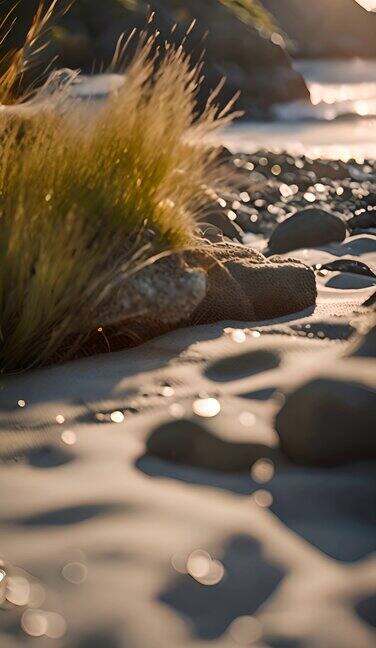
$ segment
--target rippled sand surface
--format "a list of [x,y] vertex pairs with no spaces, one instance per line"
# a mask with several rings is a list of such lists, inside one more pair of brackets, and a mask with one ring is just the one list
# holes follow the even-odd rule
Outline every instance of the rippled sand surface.
[[[0,380],[0,451],[3,462],[0,473],[1,564],[0,569],[0,645],[5,648],[52,646],[64,648],[226,648],[251,645],[260,647],[371,648],[375,643],[374,595],[376,584],[374,506],[375,464],[351,464],[335,469],[302,468],[289,463],[279,449],[273,421],[288,392],[314,376],[359,378],[375,390],[375,360],[368,357],[347,357],[370,316],[361,305],[375,292],[376,279],[345,273],[318,275],[319,298],[317,308],[272,322],[227,322],[176,331],[138,348]],[[376,238],[366,233],[321,249],[296,252],[308,263],[323,263],[347,255],[376,268]]]

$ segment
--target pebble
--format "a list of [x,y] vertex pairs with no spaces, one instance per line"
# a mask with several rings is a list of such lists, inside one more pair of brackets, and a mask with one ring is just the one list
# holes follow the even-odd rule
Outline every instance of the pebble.
[[279,436],[282,450],[293,462],[304,465],[317,466],[328,466],[339,465],[358,460],[370,460],[376,457],[376,391],[359,382],[350,382],[321,377],[307,383],[288,396],[286,402],[276,417],[276,429]]
[[339,242],[345,239],[347,231],[345,223],[337,216],[324,210],[315,208],[308,208],[292,215],[277,226],[269,240],[269,252],[272,254],[280,254],[302,248],[308,248],[327,244],[333,242]]

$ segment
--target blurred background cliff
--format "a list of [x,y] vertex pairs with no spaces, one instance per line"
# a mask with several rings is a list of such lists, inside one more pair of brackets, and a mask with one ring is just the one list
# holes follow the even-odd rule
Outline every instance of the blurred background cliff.
[[[265,117],[274,105],[309,100],[310,94],[299,65],[295,65],[293,59],[347,59],[357,57],[368,59],[376,58],[376,14],[370,13],[354,0],[228,0],[116,0],[61,0],[42,40],[35,47],[45,46],[32,57],[31,69],[24,79],[24,85],[37,79],[47,69],[63,67],[77,68],[86,73],[102,71],[110,65],[118,40],[123,32],[127,38],[134,29],[160,32],[159,41],[166,40],[181,43],[192,22],[196,22],[183,44],[191,54],[194,61],[198,61],[205,49],[204,82],[199,99],[201,104],[224,75],[228,79],[221,96],[224,103],[240,89],[241,95],[237,107],[245,112],[246,118]],[[0,46],[0,57],[4,66],[10,53],[22,45],[40,0],[21,0],[14,8],[14,0],[3,0],[0,4],[0,18],[10,30]],[[127,55],[131,55],[138,42],[132,39]],[[153,21],[148,25],[151,11],[156,13]],[[363,0],[370,8],[372,0]]]

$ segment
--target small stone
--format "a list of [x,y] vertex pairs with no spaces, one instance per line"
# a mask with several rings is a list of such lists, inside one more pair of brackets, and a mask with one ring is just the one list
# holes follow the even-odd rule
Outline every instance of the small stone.
[[345,223],[339,217],[324,210],[315,208],[307,208],[292,215],[277,226],[269,240],[269,250],[271,254],[282,254],[296,249],[307,248],[323,245],[333,242],[344,241],[347,231]]
[[348,225],[351,230],[358,229],[363,229],[376,228],[376,210],[371,212],[364,212],[353,217],[348,221]]
[[290,395],[276,417],[276,429],[279,435],[282,449],[291,460],[299,464],[317,466],[339,465],[360,459],[369,460],[376,457],[376,391],[359,382],[350,382],[325,378],[324,377],[305,384]]
[[243,238],[243,232],[237,223],[234,222],[234,220],[229,218],[228,214],[223,211],[219,210],[205,216],[205,222],[200,224],[200,229],[205,237],[205,230],[206,224],[217,227],[222,233],[227,238],[241,242]]
[[325,264],[321,266],[320,271],[321,272],[324,270],[335,272],[343,272],[376,278],[376,275],[370,267],[364,263],[353,259],[342,258]]

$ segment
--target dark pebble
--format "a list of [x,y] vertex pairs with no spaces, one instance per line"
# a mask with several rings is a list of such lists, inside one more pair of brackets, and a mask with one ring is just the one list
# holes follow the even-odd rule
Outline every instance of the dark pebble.
[[360,459],[369,460],[376,457],[376,391],[358,383],[320,378],[306,384],[290,395],[276,418],[276,429],[279,435],[282,449],[289,459],[299,464],[317,466],[339,465]]
[[345,239],[347,231],[345,223],[337,216],[324,210],[315,208],[308,208],[295,213],[277,226],[269,240],[269,252],[272,254],[279,254],[302,248],[308,248],[327,244],[333,242],[339,242]]

